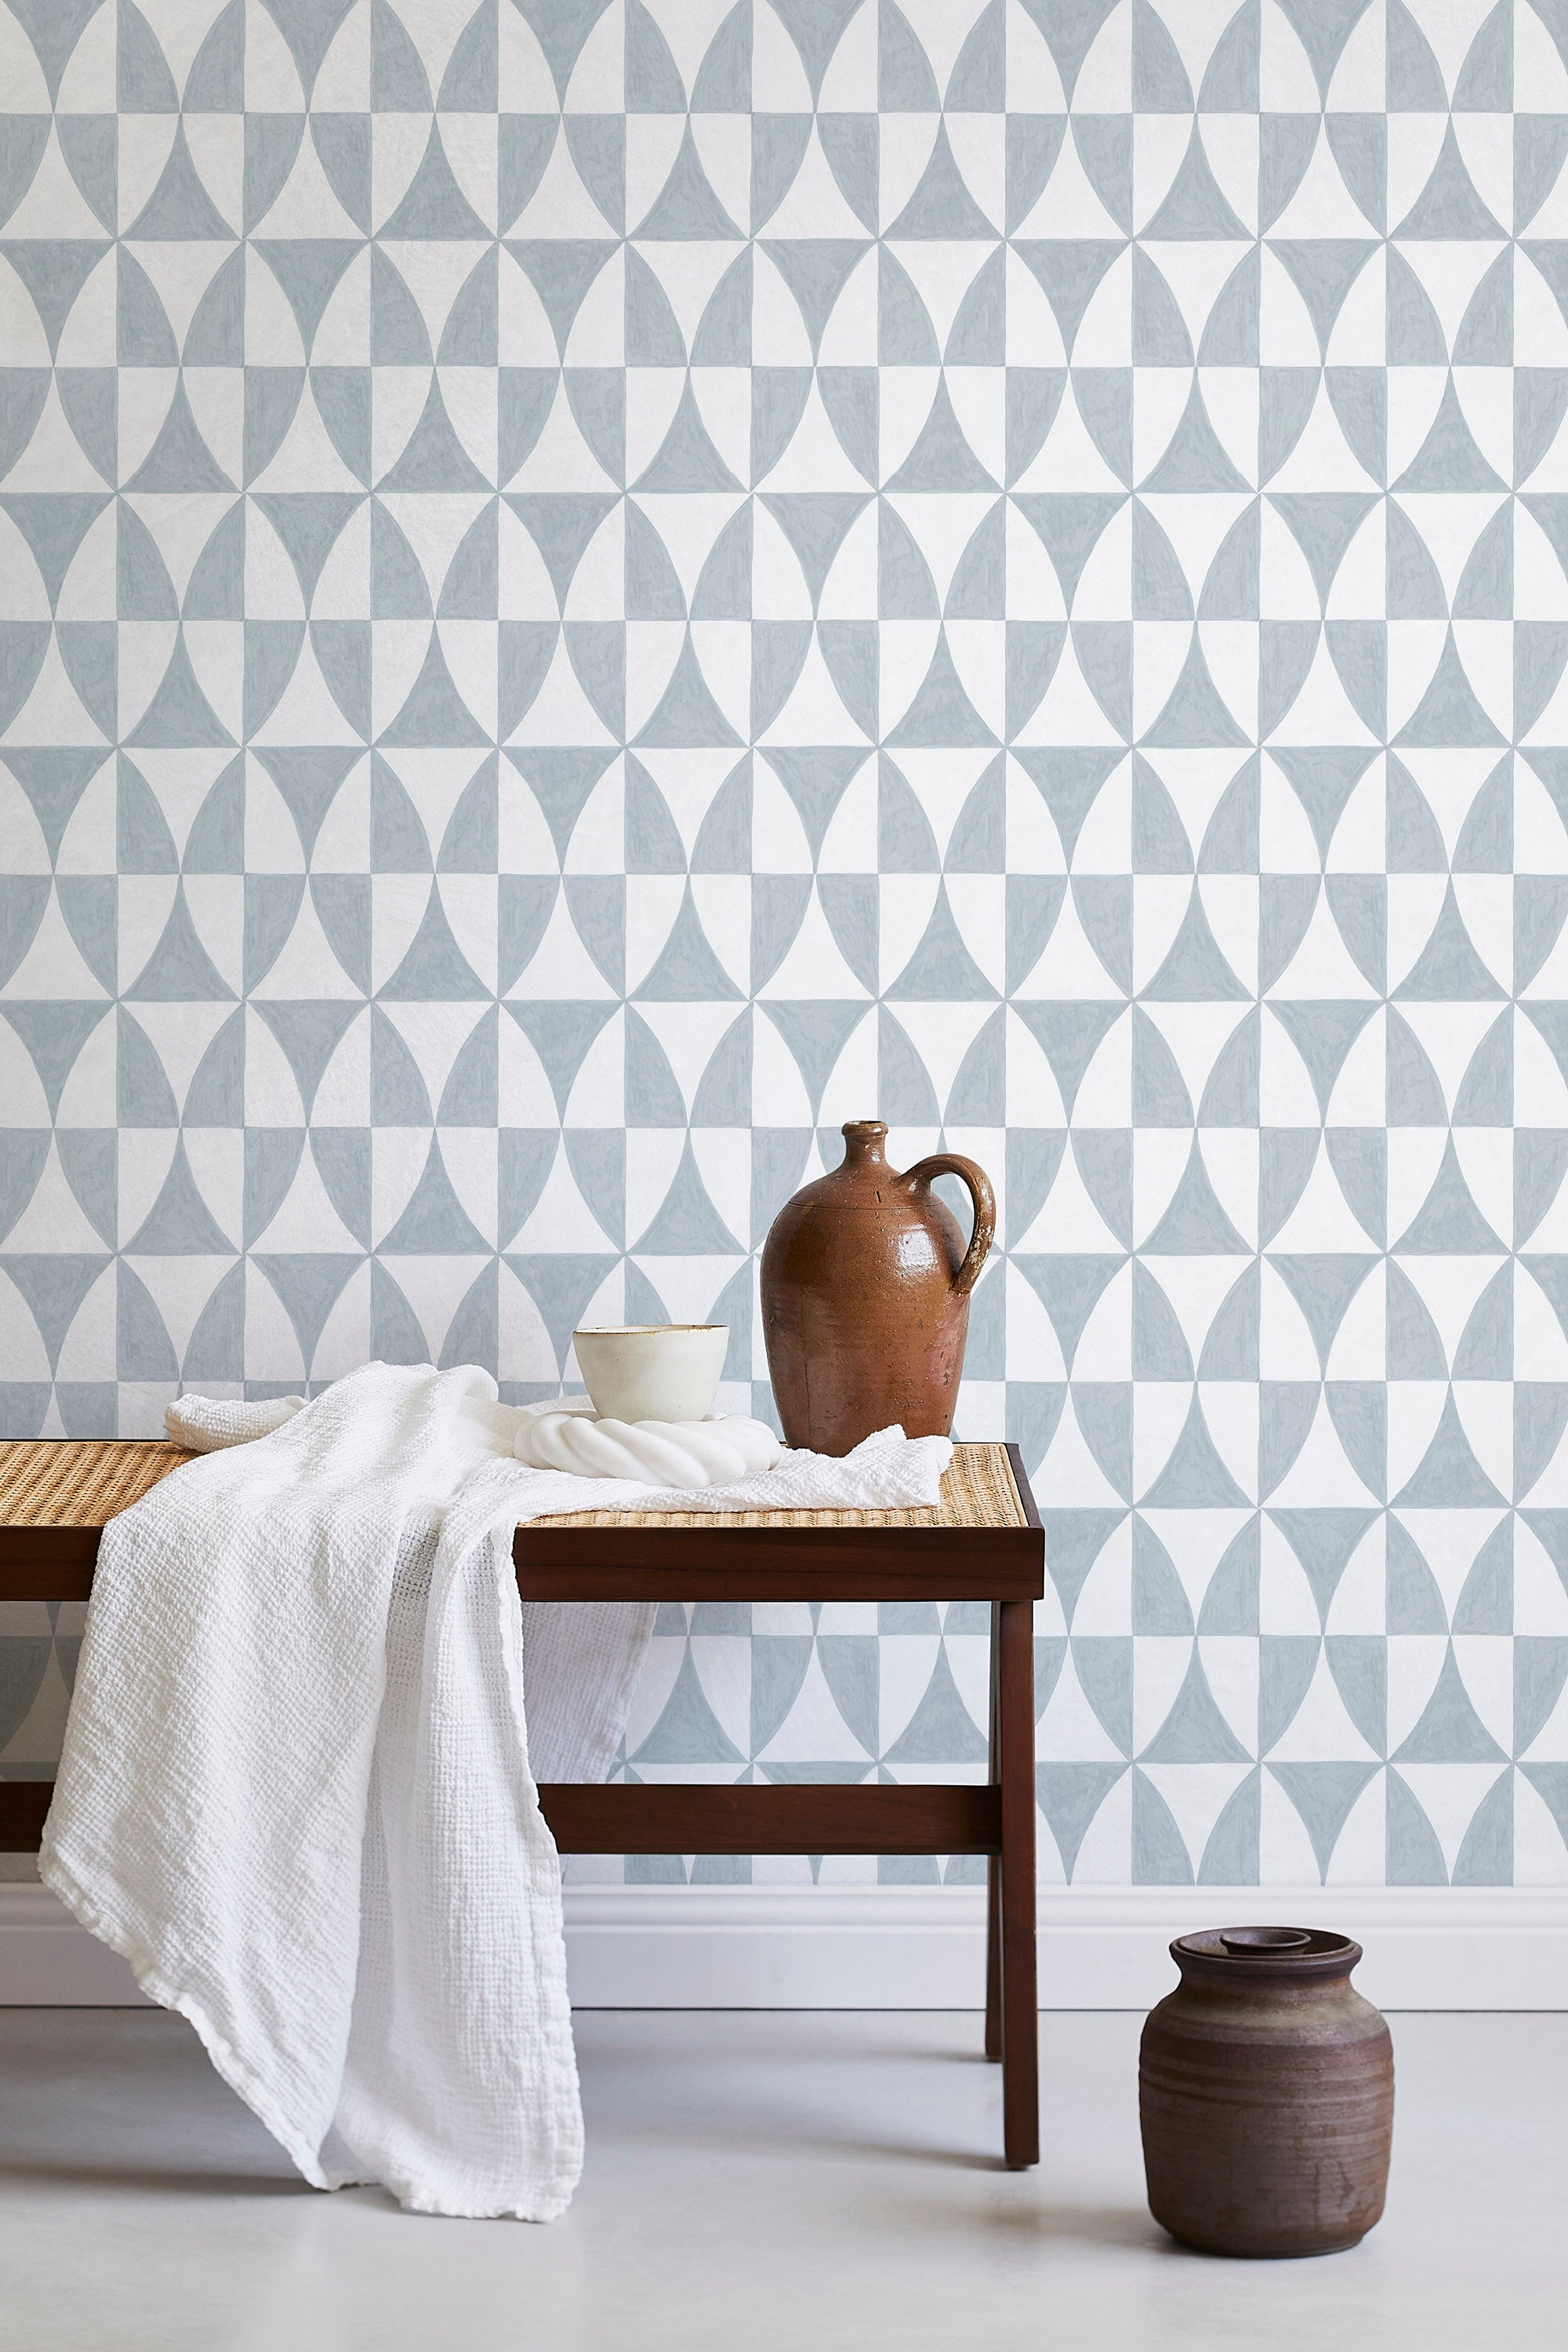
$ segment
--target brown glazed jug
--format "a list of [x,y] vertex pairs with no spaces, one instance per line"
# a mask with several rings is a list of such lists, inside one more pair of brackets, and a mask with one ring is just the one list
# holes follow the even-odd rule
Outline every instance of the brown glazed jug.
[[[761,1277],[764,1339],[773,1391],[786,1443],[839,1457],[874,1431],[898,1423],[910,1437],[950,1433],[964,1355],[970,1296],[994,1234],[994,1201],[988,1180],[975,1162],[955,1155],[934,1154],[900,1174],[884,1158],[885,1122],[868,1120],[845,1123],[846,1156],[839,1169],[798,1191],[774,1219],[762,1255]],[[967,1249],[957,1221],[930,1188],[943,1172],[957,1175],[971,1192],[975,1219]]]
[[1383,2213],[1392,2137],[1394,2072],[1389,2031],[1381,2014],[1349,1984],[1362,1948],[1347,1937],[1320,1929],[1251,1927],[1188,1935],[1170,1945],[1182,1981],[1148,2016],[1140,2050],[1140,2106],[1149,2205],[1154,2219],[1177,2240],[1204,2252],[1243,2257],[1301,2256],[1342,2251],[1356,2244]]

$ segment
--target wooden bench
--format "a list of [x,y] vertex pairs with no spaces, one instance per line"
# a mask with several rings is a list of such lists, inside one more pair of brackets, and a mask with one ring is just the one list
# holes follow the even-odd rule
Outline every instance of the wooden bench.
[[[575,1513],[520,1528],[513,1544],[520,1593],[530,1601],[984,1600],[991,1607],[990,1781],[986,1784],[647,1785],[552,1783],[540,1789],[542,1811],[562,1853],[979,1854],[988,1859],[985,2054],[1003,2063],[1005,2163],[1018,2169],[1038,2161],[1034,1744],[1033,1602],[1044,1591],[1044,1537],[1016,1448],[999,1444],[959,1445],[937,1508],[868,1512]],[[81,1601],[89,1595],[101,1527],[190,1456],[163,1443],[47,1440],[0,1443],[0,1600]],[[50,1799],[52,1782],[0,1780],[0,1851],[36,1850]]]

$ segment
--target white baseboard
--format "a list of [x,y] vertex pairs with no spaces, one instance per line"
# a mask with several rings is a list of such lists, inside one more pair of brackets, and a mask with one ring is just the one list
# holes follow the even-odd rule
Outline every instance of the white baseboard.
[[[574,2001],[581,2007],[973,2009],[982,2002],[984,1894],[967,1887],[600,1886],[567,1890],[568,1962]],[[1355,1936],[1367,1949],[1357,1984],[1386,2009],[1568,2010],[1568,1887],[1476,1889],[1121,1888],[1047,1889],[1040,1902],[1040,2000],[1048,2009],[1145,2009],[1170,1989],[1175,1976],[1165,1948],[1173,1936],[1203,1927],[1258,1921],[1330,1926]],[[75,1925],[52,1895],[36,1884],[0,1884],[0,2005],[121,2005],[142,2000],[128,1967]]]

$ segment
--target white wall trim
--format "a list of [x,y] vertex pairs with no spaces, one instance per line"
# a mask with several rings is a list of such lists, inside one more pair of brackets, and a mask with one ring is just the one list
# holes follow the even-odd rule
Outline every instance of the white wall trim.
[[[644,2008],[976,2008],[982,1997],[984,1896],[979,1889],[886,1886],[601,1886],[569,1888],[566,1898],[570,1979],[578,2006]],[[1040,1900],[1041,2005],[1053,2008],[1146,2009],[1175,1981],[1165,1947],[1173,1936],[1205,1926],[1268,1922],[1331,1926],[1359,1937],[1368,1955],[1356,1980],[1368,1996],[1388,2009],[1568,2010],[1568,1887],[1479,1889],[1324,1888],[1047,1888]],[[116,2005],[141,2000],[127,1965],[76,1926],[47,1889],[26,1883],[0,1885],[0,2005]]]

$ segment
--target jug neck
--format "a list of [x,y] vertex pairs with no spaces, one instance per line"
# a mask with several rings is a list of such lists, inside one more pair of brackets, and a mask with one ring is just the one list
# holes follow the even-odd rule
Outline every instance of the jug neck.
[[887,1123],[878,1120],[844,1122],[841,1130],[846,1142],[845,1168],[883,1168],[886,1164],[883,1146],[888,1133]]

